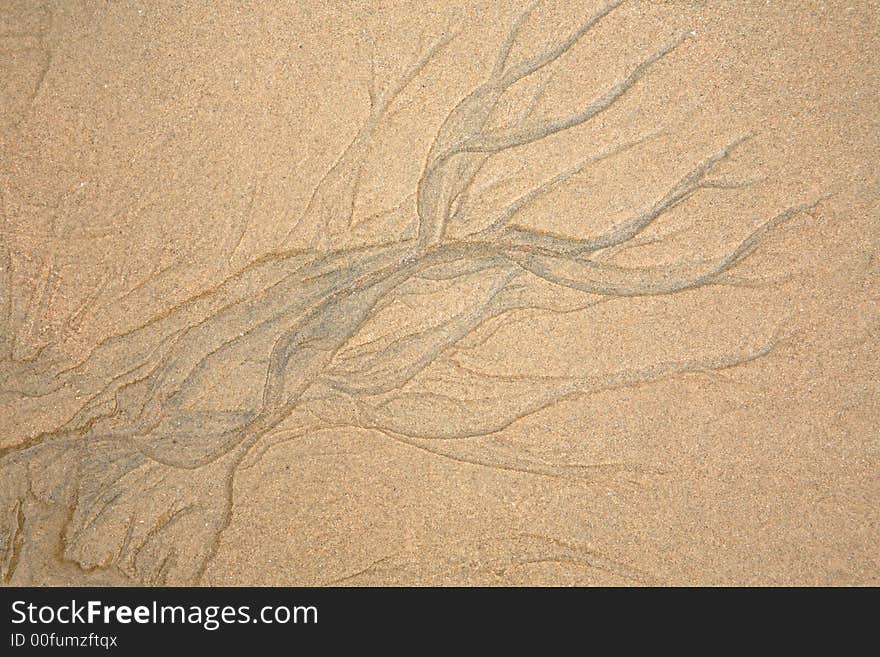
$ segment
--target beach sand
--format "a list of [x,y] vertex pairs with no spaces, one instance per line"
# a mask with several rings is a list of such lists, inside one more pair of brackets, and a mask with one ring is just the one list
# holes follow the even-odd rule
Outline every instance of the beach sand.
[[142,2],[47,2],[4,0],[0,5],[0,570],[7,585],[875,585],[880,583],[880,129],[880,13],[875,2],[714,1],[546,2],[530,10],[523,2]]

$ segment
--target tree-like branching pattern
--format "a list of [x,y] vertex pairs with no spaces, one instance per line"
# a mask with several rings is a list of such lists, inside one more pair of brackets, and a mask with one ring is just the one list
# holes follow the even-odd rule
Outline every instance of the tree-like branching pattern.
[[[764,356],[774,348],[773,341],[709,358],[666,362],[594,376],[504,375],[471,368],[460,354],[481,347],[505,316],[537,307],[535,286],[555,286],[583,296],[578,304],[545,309],[563,313],[614,298],[672,294],[701,286],[737,283],[730,271],[750,255],[767,234],[812,206],[791,207],[762,223],[724,256],[630,269],[602,256],[640,241],[649,227],[701,191],[738,187],[712,174],[744,138],[725,144],[672,184],[651,206],[595,236],[579,239],[556,236],[517,224],[520,213],[594,164],[642,142],[628,143],[587,159],[525,193],[496,215],[486,216],[477,209],[475,178],[493,156],[584,124],[612,106],[687,38],[686,33],[645,56],[618,81],[568,116],[549,120],[535,118],[546,85],[539,83],[525,107],[514,108],[510,89],[556,62],[622,3],[614,0],[602,6],[562,40],[520,61],[513,61],[514,46],[533,9],[526,10],[511,26],[485,79],[450,111],[430,147],[414,196],[414,219],[408,231],[379,243],[359,244],[354,211],[362,164],[376,134],[398,97],[454,38],[450,33],[429,46],[394,84],[371,84],[369,115],[358,133],[316,186],[298,223],[290,227],[290,238],[306,247],[268,252],[212,288],[133,329],[106,338],[78,362],[54,369],[4,353],[4,396],[38,398],[68,385],[95,391],[62,426],[33,436],[2,453],[0,560],[4,581],[12,578],[31,522],[30,509],[49,503],[68,510],[58,542],[58,558],[86,570],[113,568],[145,584],[198,582],[231,519],[235,473],[255,461],[271,444],[330,427],[359,427],[447,459],[550,477],[590,477],[589,464],[562,464],[530,455],[471,448],[472,439],[490,436],[566,398],[687,373],[731,368]],[[231,391],[236,380],[254,382],[241,394]],[[381,318],[397,312],[399,318],[383,331]],[[426,320],[417,311],[428,304],[436,311]]]

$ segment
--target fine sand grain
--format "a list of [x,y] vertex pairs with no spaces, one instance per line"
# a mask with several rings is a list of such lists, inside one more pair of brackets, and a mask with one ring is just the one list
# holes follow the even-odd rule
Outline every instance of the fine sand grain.
[[880,131],[880,13],[875,2],[716,1],[378,2],[129,2],[0,0],[0,573],[6,585],[95,584],[310,585],[730,585],[880,584]]

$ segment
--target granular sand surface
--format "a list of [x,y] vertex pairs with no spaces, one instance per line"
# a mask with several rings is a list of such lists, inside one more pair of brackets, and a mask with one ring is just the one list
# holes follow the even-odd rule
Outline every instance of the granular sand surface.
[[124,2],[1,0],[0,19],[0,571],[6,585],[169,584],[232,585],[864,585],[880,583],[880,198],[878,194],[880,13],[875,2],[714,1],[549,2]]

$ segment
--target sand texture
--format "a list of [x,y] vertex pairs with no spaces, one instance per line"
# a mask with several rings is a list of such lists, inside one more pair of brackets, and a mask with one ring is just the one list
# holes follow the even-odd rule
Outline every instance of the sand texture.
[[136,2],[0,0],[0,574],[5,585],[109,584],[292,585],[864,585],[880,583],[880,9],[874,1],[759,1],[335,2]]

